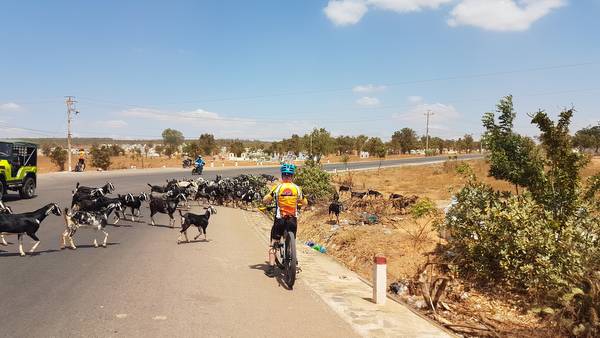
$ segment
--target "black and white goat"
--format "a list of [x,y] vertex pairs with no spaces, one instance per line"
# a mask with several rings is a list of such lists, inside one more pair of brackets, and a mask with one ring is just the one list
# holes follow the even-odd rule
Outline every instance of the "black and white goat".
[[[76,249],[73,239],[73,236],[78,229],[84,228],[95,230],[95,232],[102,231],[105,236],[102,244],[103,248],[107,246],[108,233],[105,229],[108,222],[108,215],[113,211],[118,211],[122,209],[120,202],[108,204],[108,206],[100,211],[75,211],[70,212],[65,207],[65,230],[62,234],[61,250],[65,248],[67,244],[67,240],[68,238],[71,249]],[[94,237],[94,247],[98,247],[98,243],[96,237]]]
[[200,235],[204,234],[204,238],[206,241],[206,230],[208,226],[209,222],[210,216],[217,213],[217,210],[213,206],[209,205],[206,209],[205,213],[201,215],[189,213],[182,214],[181,209],[179,211],[181,218],[182,229],[177,240],[178,245],[181,241],[181,235],[183,234],[185,238],[186,242],[189,242],[187,231],[190,226],[197,226],[199,233],[194,239],[195,241]]
[[26,234],[35,241],[29,253],[33,253],[38,246],[40,241],[36,234],[41,224],[48,215],[52,213],[57,216],[61,216],[61,211],[58,205],[54,203],[51,203],[35,211],[21,214],[0,214],[0,234],[10,234],[18,236],[19,248],[19,252],[21,256],[25,256],[25,252],[23,250],[23,234]]
[[[0,214],[11,214],[13,213],[11,208],[7,206],[0,200]],[[0,234],[0,244],[7,246],[8,244],[5,239],[4,235]]]
[[126,198],[122,201],[123,211],[123,216],[125,219],[125,209],[130,207],[131,213],[131,221],[135,222],[135,217],[140,217],[140,210],[142,203],[149,200],[148,193],[143,192],[136,196],[129,194],[131,198]]
[[73,192],[71,207],[72,208],[80,201],[83,199],[91,199],[100,197],[112,193],[115,189],[113,184],[110,182],[108,182],[103,186],[99,188],[82,186],[77,181],[76,188]]
[[[118,203],[122,204],[126,201],[131,201],[135,197],[131,194],[122,195],[124,196],[119,195],[115,198],[110,198],[105,196],[101,196],[97,198],[93,199],[87,198],[83,199],[76,203],[72,210],[77,211],[98,212],[103,210],[107,208],[110,204]],[[117,224],[121,219],[118,212],[115,212],[115,220],[113,224]],[[107,215],[108,217],[112,213],[112,209]]]
[[171,197],[161,198],[156,198],[151,196],[149,205],[151,214],[151,225],[155,226],[154,215],[158,213],[168,214],[170,218],[170,225],[173,229],[174,227],[175,220],[173,216],[180,202],[186,201],[186,196],[181,193]]

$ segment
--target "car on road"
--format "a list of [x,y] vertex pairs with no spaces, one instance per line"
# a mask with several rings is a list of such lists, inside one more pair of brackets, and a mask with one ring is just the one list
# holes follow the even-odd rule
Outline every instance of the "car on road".
[[21,198],[29,199],[34,197],[37,183],[37,145],[32,143],[7,141],[0,141],[0,201],[8,190],[18,191]]

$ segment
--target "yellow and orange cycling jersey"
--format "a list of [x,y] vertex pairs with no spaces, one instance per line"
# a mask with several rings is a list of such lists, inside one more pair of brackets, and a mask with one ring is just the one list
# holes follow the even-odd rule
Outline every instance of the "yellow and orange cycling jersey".
[[273,187],[268,195],[274,199],[276,203],[276,217],[279,218],[292,216],[297,217],[298,215],[298,207],[306,204],[306,200],[303,195],[300,187],[293,183],[285,183],[285,182]]

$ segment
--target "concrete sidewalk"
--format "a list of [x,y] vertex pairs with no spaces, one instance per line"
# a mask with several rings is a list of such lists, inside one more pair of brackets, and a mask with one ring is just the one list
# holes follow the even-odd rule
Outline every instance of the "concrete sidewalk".
[[[359,334],[366,337],[453,337],[449,333],[427,320],[414,313],[405,306],[390,299],[383,305],[376,305],[371,301],[372,293],[372,288],[361,280],[355,273],[349,270],[330,257],[298,243],[298,257],[302,271],[298,276],[298,281],[306,284],[327,304]],[[255,228],[259,236],[268,244],[271,222],[261,213],[245,213],[246,221]]]

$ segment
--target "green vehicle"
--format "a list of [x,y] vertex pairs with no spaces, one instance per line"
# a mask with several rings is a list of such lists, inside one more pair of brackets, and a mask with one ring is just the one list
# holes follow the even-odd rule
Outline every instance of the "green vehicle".
[[25,199],[29,199],[34,197],[37,183],[37,145],[32,143],[20,142],[0,141],[0,201],[8,190],[18,191],[21,197]]

